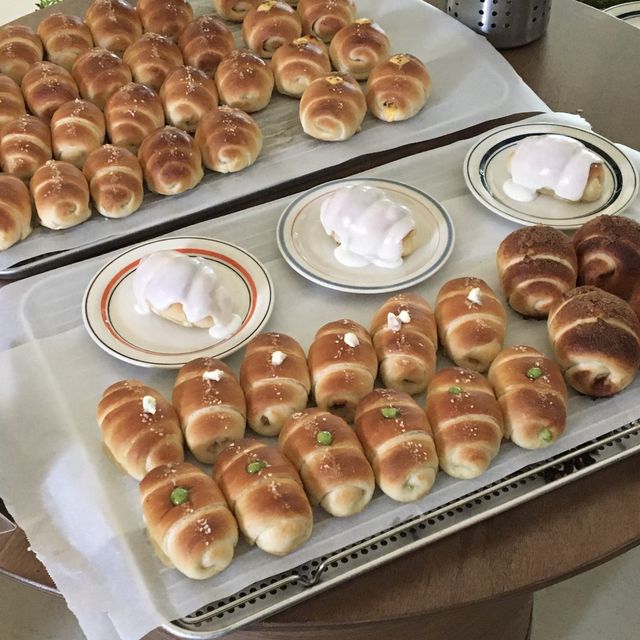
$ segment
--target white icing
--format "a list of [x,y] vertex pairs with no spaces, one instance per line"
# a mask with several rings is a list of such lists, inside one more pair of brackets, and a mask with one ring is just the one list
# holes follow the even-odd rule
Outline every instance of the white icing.
[[224,374],[223,370],[218,369],[209,371],[205,371],[201,377],[205,380],[221,381],[220,380]]
[[478,287],[474,287],[468,292],[467,299],[471,302],[475,304],[481,304],[481,289]]
[[401,327],[401,323],[399,319],[396,315],[391,312],[389,312],[387,316],[387,326],[390,330],[394,331],[398,331]]
[[344,342],[349,346],[354,348],[358,346],[360,343],[358,338],[356,334],[351,332],[347,332],[344,336]]
[[156,400],[153,396],[145,395],[142,400],[142,404],[143,412],[147,414],[156,414]]
[[404,309],[406,310],[401,310],[397,317],[401,323],[406,324],[410,322],[411,321],[411,317],[408,310]]
[[385,192],[375,187],[354,185],[337,189],[322,202],[321,207],[320,219],[325,232],[336,239],[340,245],[333,251],[337,261],[348,267],[362,267],[370,264],[387,268],[398,268],[402,263],[403,240],[415,227],[415,222],[409,208],[392,200]]
[[271,355],[271,364],[275,366],[278,366],[282,364],[286,358],[286,354],[281,351],[274,351]]

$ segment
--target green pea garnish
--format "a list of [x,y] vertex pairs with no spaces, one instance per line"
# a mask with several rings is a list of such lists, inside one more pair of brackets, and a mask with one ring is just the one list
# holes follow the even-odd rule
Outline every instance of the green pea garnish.
[[333,434],[329,431],[324,430],[320,431],[316,434],[316,442],[320,445],[327,446],[332,444],[333,440]]
[[552,441],[553,439],[553,434],[550,429],[546,428],[539,433],[539,435],[540,439],[548,443]]
[[263,469],[267,467],[267,463],[262,460],[257,460],[248,464],[246,469],[249,474],[254,474],[259,472]]
[[542,376],[543,372],[541,368],[539,367],[533,367],[528,370],[526,374],[529,379],[534,380]]
[[448,390],[449,394],[456,396],[460,396],[462,392],[462,388],[458,386],[451,386]]
[[189,490],[183,487],[175,487],[172,491],[170,495],[170,499],[173,505],[179,505],[183,504],[189,500]]
[[396,417],[398,413],[398,409],[394,407],[383,407],[381,410],[383,417],[388,419]]

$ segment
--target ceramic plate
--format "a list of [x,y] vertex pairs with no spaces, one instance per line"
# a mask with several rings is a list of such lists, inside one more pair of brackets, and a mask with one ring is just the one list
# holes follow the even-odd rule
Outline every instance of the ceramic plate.
[[[454,228],[449,214],[437,201],[414,187],[390,180],[370,178],[352,178],[327,183],[305,192],[289,205],[279,220],[277,232],[278,246],[284,258],[293,269],[310,280],[328,288],[355,293],[384,293],[406,288],[425,280],[443,266],[450,255],[454,245]],[[400,267],[391,269],[369,265],[356,268],[344,266],[334,258],[335,241],[325,233],[320,220],[320,208],[322,201],[337,189],[352,185],[369,185],[383,190],[393,199],[411,209],[416,223],[417,247],[409,256],[405,257]]]
[[[467,154],[464,165],[464,178],[472,194],[484,205],[499,215],[525,225],[544,224],[563,229],[574,229],[600,214],[618,214],[633,201],[638,191],[638,173],[628,157],[610,141],[590,131],[564,125],[537,123],[533,124],[510,125],[493,130],[473,146]],[[567,136],[578,140],[602,158],[605,174],[603,195],[598,201],[589,203],[563,201],[548,195],[539,195],[531,202],[519,202],[508,197],[503,190],[503,184],[508,179],[507,160],[515,145],[526,136],[555,134]]]
[[633,26],[640,28],[640,1],[636,1],[634,2],[629,2],[610,7],[604,10],[604,12],[627,22]]
[[[200,237],[177,237],[151,241],[134,247],[119,255],[106,265],[94,276],[85,293],[83,303],[83,319],[89,334],[99,346],[112,355],[132,364],[149,367],[177,368],[198,357],[207,356],[222,358],[236,351],[261,330],[271,314],[274,300],[272,282],[265,268],[251,255],[239,247],[217,240]],[[216,342],[206,329],[182,327],[154,314],[140,315],[134,309],[132,277],[141,258],[150,253],[161,250],[175,250],[190,256],[202,258],[209,262],[230,292],[234,301],[234,311],[243,319],[240,328],[229,338]]]

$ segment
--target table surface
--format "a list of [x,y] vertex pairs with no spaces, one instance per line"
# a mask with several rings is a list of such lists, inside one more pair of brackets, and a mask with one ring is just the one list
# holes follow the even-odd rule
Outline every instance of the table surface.
[[[629,507],[640,502],[640,478],[637,455],[448,537],[343,584],[257,624],[235,637],[283,637],[294,628],[296,637],[311,636],[319,630],[324,638],[350,630],[350,637],[361,635],[369,638],[388,637],[391,622],[430,614],[497,599],[514,599],[599,564],[632,547],[640,541],[640,511]],[[533,44],[502,52],[520,75],[553,110],[582,113],[596,132],[616,141],[640,149],[640,123],[635,109],[628,108],[639,98],[637,62],[640,58],[640,30],[573,0],[554,0],[548,33]],[[0,536],[0,571],[19,580],[46,589],[56,590],[45,569],[28,549],[28,542],[20,529]],[[413,146],[402,153],[416,152],[488,129],[496,123],[487,123],[450,137]],[[433,5],[444,8],[445,0],[430,0]],[[353,172],[366,169],[366,159]],[[388,161],[397,156],[397,152],[389,152]]]

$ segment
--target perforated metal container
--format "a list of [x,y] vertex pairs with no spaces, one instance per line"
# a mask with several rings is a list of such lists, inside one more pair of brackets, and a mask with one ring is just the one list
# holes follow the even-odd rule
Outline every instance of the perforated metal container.
[[452,16],[475,31],[484,35],[498,49],[515,47],[527,44],[542,36],[547,27],[551,8],[551,0],[447,0],[447,12]]

